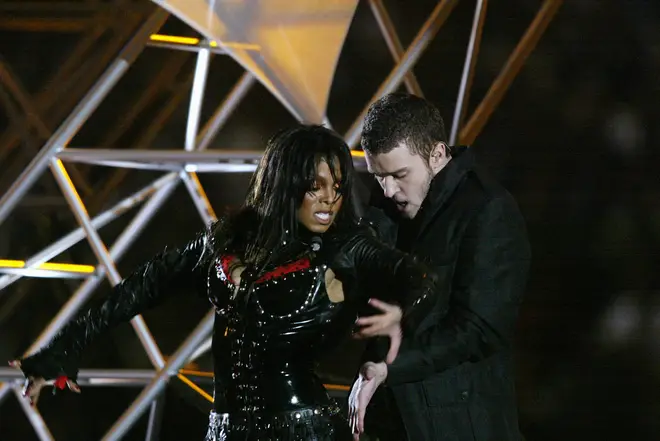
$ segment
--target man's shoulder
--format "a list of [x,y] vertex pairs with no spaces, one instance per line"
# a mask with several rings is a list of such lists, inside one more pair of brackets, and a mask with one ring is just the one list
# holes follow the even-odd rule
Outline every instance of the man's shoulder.
[[474,200],[479,206],[484,207],[495,205],[517,206],[514,196],[509,192],[507,188],[498,181],[490,174],[479,169],[474,169],[468,172],[464,184],[461,189],[465,196]]

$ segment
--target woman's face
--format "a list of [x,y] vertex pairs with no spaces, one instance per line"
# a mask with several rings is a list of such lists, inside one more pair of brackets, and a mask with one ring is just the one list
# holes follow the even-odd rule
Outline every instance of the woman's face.
[[[312,189],[306,193],[300,206],[297,212],[298,221],[307,228],[310,232],[321,234],[327,231],[334,221],[341,207],[343,199],[341,195],[337,193],[338,186],[338,182],[334,181],[331,171],[326,161],[321,161],[317,168],[316,180]],[[341,179],[340,171],[337,166],[335,173],[336,179]]]

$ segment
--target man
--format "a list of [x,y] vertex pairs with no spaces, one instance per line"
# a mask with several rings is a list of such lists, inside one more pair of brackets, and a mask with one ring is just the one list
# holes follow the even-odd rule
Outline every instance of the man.
[[[442,441],[447,440],[520,441],[512,361],[513,334],[529,268],[530,252],[525,223],[513,198],[506,190],[476,170],[473,152],[467,147],[448,147],[443,121],[438,110],[424,99],[406,94],[390,94],[372,104],[366,117],[361,141],[369,171],[380,184],[384,198],[378,209],[372,208],[368,217],[383,239],[430,262],[440,279],[435,307],[414,331],[404,335],[399,355],[392,364],[365,362],[351,393],[351,412],[358,428],[383,441]],[[375,329],[396,319],[399,308],[389,305],[390,312],[360,319],[357,324],[364,326],[360,336],[370,336]],[[367,348],[368,360],[383,360],[382,352],[371,342]],[[387,311],[388,305],[378,304],[378,309]],[[366,424],[362,423],[367,403]]]

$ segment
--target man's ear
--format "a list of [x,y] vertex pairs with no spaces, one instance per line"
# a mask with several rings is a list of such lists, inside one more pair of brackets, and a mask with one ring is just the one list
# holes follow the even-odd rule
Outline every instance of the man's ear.
[[444,142],[438,142],[433,148],[430,153],[429,160],[429,166],[432,171],[436,173],[445,166],[449,159],[449,150],[447,146]]

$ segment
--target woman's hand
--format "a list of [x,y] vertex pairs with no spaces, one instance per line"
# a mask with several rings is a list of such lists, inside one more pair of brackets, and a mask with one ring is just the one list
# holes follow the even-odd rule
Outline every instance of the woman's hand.
[[373,298],[369,300],[369,304],[383,313],[359,318],[356,322],[357,326],[361,327],[358,331],[354,333],[354,337],[361,339],[379,336],[386,336],[390,338],[390,347],[385,361],[389,364],[393,362],[397,355],[401,343],[402,333],[400,324],[403,315],[402,310],[399,306],[391,304]]
[[[43,386],[48,384],[48,381],[41,377],[31,376],[26,375],[22,395],[27,398],[32,406],[36,406],[39,395]],[[58,390],[62,390],[67,386],[72,392],[80,393],[80,387],[74,380],[70,379],[63,375],[56,378],[53,382],[53,394]],[[22,364],[20,360],[14,360],[9,362],[9,365],[17,369],[22,370]]]

